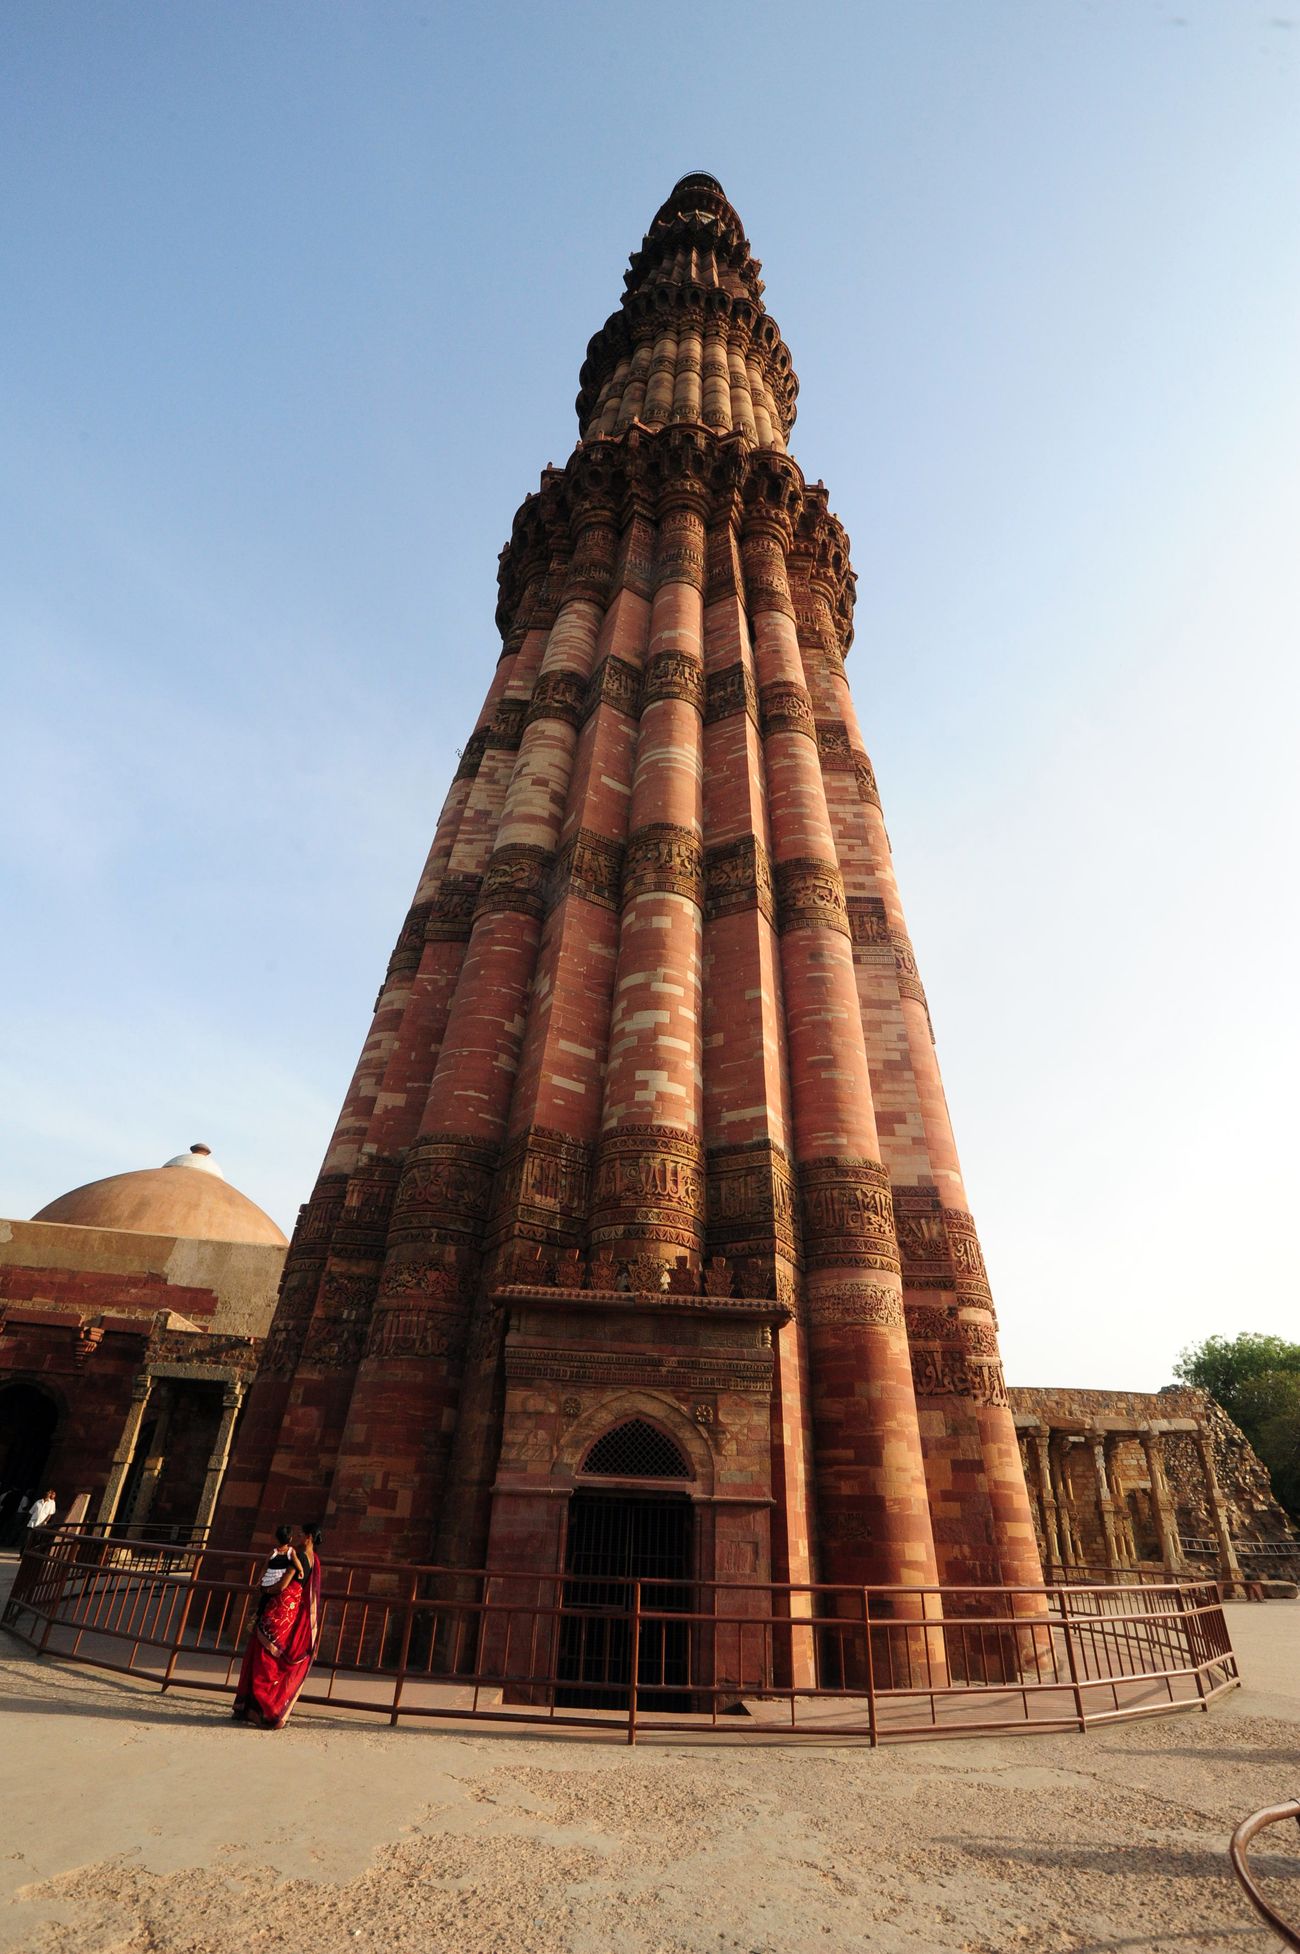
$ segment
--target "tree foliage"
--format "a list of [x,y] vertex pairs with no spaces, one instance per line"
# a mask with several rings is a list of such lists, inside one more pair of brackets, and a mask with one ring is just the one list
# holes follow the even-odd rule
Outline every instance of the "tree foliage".
[[1300,1345],[1274,1335],[1245,1332],[1233,1338],[1214,1336],[1181,1352],[1174,1368],[1178,1380],[1207,1390],[1238,1425],[1269,1472],[1276,1497],[1293,1518],[1300,1519]]

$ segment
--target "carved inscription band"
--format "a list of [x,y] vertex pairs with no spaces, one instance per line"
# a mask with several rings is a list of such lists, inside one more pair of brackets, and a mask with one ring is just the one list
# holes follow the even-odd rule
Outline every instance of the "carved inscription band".
[[682,896],[702,907],[704,897],[703,852],[699,839],[690,829],[670,823],[651,823],[640,829],[629,838],[624,865],[623,900],[625,904],[649,893],[669,893]]
[[706,724],[711,724],[744,711],[757,726],[759,719],[758,695],[755,680],[748,666],[738,662],[708,676],[707,682],[705,716]]
[[592,674],[585,691],[582,714],[584,720],[603,704],[630,717],[635,717],[639,713],[641,680],[639,670],[628,662],[611,654],[602,660]]
[[530,726],[543,719],[554,718],[576,729],[581,725],[588,691],[588,680],[585,674],[566,670],[554,670],[540,674],[529,701],[524,724]]
[[816,725],[811,698],[806,687],[796,681],[778,680],[762,685],[759,695],[761,726],[765,736],[780,732],[796,732],[816,740]]
[[831,929],[847,937],[850,933],[849,915],[842,876],[836,864],[809,857],[799,857],[776,864],[776,900],[778,927],[781,932],[812,928]]
[[888,1171],[878,1162],[832,1156],[801,1163],[799,1170],[803,1208],[805,1261],[808,1268],[855,1266],[900,1272]]
[[775,902],[771,864],[766,848],[753,834],[707,849],[704,860],[705,912],[709,920],[757,907],[770,923],[775,922]]
[[705,1188],[703,1149],[683,1131],[658,1125],[630,1125],[605,1135],[598,1144],[590,1240],[593,1245],[621,1240],[649,1240],[697,1251],[702,1247]]
[[452,1134],[441,1134],[425,1137],[408,1151],[395,1206],[389,1242],[434,1240],[478,1246],[489,1213],[498,1149]]
[[705,684],[703,668],[698,658],[675,650],[665,650],[654,655],[646,665],[642,695],[642,711],[652,704],[665,699],[681,699],[703,714],[705,707]]

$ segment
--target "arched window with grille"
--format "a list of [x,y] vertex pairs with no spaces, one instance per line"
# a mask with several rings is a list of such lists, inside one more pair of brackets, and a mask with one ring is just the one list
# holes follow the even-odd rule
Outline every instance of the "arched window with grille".
[[679,1448],[664,1434],[644,1420],[633,1418],[613,1427],[593,1444],[584,1458],[581,1470],[584,1474],[627,1479],[689,1479],[694,1475]]

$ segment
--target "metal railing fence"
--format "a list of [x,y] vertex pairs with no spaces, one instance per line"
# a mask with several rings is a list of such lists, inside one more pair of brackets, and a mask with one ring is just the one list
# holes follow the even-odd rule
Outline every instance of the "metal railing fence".
[[[477,1719],[623,1732],[628,1742],[661,1731],[756,1729],[878,1742],[1019,1729],[1051,1730],[1201,1705],[1236,1683],[1237,1670],[1216,1586],[1203,1582],[1005,1587],[872,1587],[583,1578],[356,1561],[324,1568],[320,1646],[301,1701],[389,1718]],[[154,1545],[145,1552],[91,1530],[62,1529],[45,1534],[25,1551],[2,1621],[37,1651],[171,1686],[232,1694],[255,1613],[263,1555]]]

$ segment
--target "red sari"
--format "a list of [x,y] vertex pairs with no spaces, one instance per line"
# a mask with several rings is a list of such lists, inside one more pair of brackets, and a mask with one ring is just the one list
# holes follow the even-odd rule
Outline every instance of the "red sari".
[[313,1662],[319,1640],[321,1567],[317,1558],[302,1581],[295,1578],[263,1601],[246,1648],[232,1710],[233,1718],[269,1729],[280,1729],[287,1721]]

